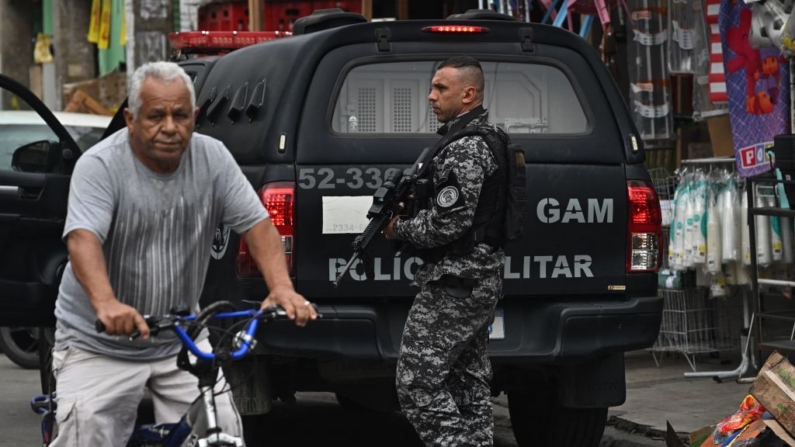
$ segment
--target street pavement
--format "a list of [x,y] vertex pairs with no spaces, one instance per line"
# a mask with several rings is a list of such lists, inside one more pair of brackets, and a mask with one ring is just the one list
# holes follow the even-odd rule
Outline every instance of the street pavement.
[[[670,422],[675,431],[684,435],[708,425],[714,424],[736,412],[744,397],[749,393],[751,383],[738,384],[735,380],[714,381],[712,377],[698,378],[685,378],[684,373],[693,371],[685,359],[679,355],[669,355],[661,359],[660,366],[656,365],[651,353],[646,351],[636,351],[625,354],[625,366],[627,386],[627,398],[625,403],[621,406],[610,409],[609,414],[617,424],[625,428],[656,435],[664,433],[666,429],[666,422]],[[698,371],[723,371],[735,369],[739,364],[739,355],[724,355],[727,361],[723,364],[708,363],[706,358],[700,357],[696,358],[696,367]]]
[[[717,383],[710,378],[686,379],[682,374],[692,369],[682,358],[664,358],[661,367],[656,366],[649,352],[637,351],[626,355],[627,399],[625,404],[610,410],[610,422],[600,447],[663,447],[662,435],[667,421],[682,435],[708,424],[717,422],[735,411],[750,387],[749,383],[740,385],[732,381]],[[409,424],[399,413],[383,415],[375,414],[354,414],[343,411],[337,404],[332,393],[299,393],[296,405],[278,404],[267,420],[267,439],[263,439],[263,446],[289,445],[293,447],[328,445],[403,447],[422,447]],[[19,447],[40,445],[39,427],[40,419],[29,408],[29,399],[39,392],[39,380],[37,371],[24,370],[14,365],[0,353],[0,447]],[[495,397],[495,447],[517,447],[512,433],[505,396]],[[699,370],[714,369],[733,369],[737,363],[722,365],[699,364]]]

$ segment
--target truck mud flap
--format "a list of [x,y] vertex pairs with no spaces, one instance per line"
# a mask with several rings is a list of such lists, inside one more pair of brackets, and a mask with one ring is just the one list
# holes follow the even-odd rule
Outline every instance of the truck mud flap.
[[601,357],[579,364],[562,366],[560,378],[559,396],[562,406],[568,408],[602,408],[610,406],[617,406],[623,404],[626,398],[626,388],[624,368],[624,353],[620,352],[606,357]]

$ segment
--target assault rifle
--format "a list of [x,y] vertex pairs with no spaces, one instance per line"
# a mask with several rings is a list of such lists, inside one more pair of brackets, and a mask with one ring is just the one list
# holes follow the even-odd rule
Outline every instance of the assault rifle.
[[[385,228],[393,217],[395,212],[401,212],[401,203],[409,204],[414,202],[411,196],[416,196],[415,186],[430,160],[426,158],[431,150],[436,148],[426,147],[411,168],[405,169],[402,173],[393,171],[389,177],[385,179],[384,184],[375,191],[373,198],[373,203],[369,209],[367,215],[369,222],[364,231],[356,237],[352,245],[353,255],[332,284],[337,288],[341,280],[357,260],[363,257],[373,239]],[[409,210],[408,215],[414,214]],[[366,265],[366,270],[370,270]]]

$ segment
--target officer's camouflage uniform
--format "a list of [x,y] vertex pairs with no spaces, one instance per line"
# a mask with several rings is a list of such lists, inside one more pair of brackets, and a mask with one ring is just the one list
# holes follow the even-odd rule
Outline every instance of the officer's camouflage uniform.
[[[402,409],[427,446],[491,446],[493,442],[493,422],[490,395],[491,366],[487,355],[488,329],[493,320],[495,306],[501,294],[504,253],[501,248],[494,249],[486,244],[478,244],[471,253],[460,255],[447,252],[438,263],[425,263],[415,277],[415,285],[421,286],[421,292],[416,296],[404,329],[397,370],[397,389]],[[415,218],[401,218],[394,224],[394,234],[420,249],[443,246],[461,237],[471,226],[484,180],[498,170],[498,165],[482,137],[473,136],[459,139],[442,148],[433,160],[433,207],[420,211]],[[488,126],[488,113],[480,107],[444,125],[440,133],[459,131],[464,125]],[[448,287],[454,277],[465,278],[473,288],[471,293]]]

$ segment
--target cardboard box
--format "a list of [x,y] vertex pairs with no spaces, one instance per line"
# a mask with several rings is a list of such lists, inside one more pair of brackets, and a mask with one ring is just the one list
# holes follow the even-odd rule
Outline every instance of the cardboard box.
[[[709,425],[711,426],[704,427],[689,434],[689,443],[691,447],[711,447],[715,445],[713,435],[716,425]],[[666,447],[672,447],[671,445]]]
[[712,144],[712,149],[715,157],[731,156],[735,156],[735,151],[729,115],[728,114],[710,118],[707,121],[709,130],[710,140]]
[[765,408],[786,431],[791,435],[795,434],[795,367],[782,355],[775,350],[768,358],[753,384],[750,392]]
[[90,97],[109,110],[114,111],[122,104],[127,94],[126,73],[122,72],[113,72],[105,76],[63,85],[63,105],[69,104],[76,92],[81,91],[86,95]]
[[795,441],[783,428],[779,423],[774,420],[767,419],[763,422],[776,434],[776,436],[780,439],[785,442],[788,446],[795,447]]

